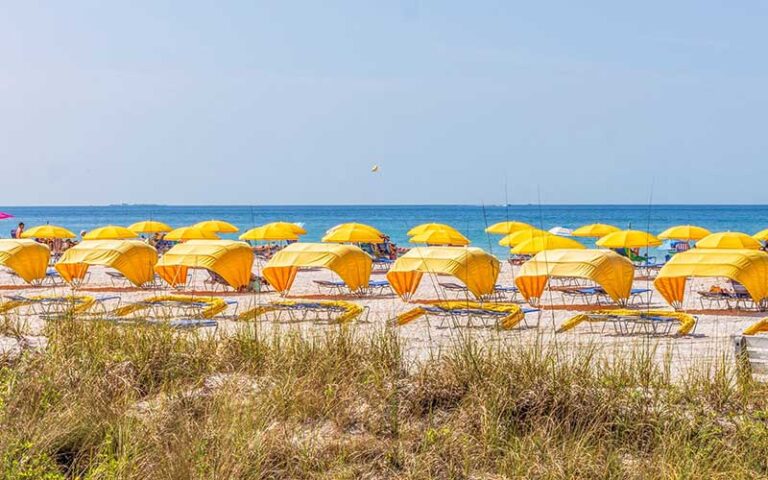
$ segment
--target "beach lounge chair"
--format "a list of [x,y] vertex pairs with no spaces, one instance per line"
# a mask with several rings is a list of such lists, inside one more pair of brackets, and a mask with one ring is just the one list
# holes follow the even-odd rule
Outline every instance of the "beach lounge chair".
[[389,271],[392,265],[395,261],[388,258],[375,258],[372,265],[372,270],[375,272],[379,272],[381,273]]
[[113,287],[126,287],[130,285],[130,281],[121,273],[117,271],[106,271],[107,276],[108,276]]
[[491,326],[502,329],[511,329],[521,323],[527,328],[533,327],[528,322],[528,314],[537,313],[534,327],[538,327],[541,313],[540,309],[525,309],[516,304],[509,303],[505,304],[499,303],[484,304],[470,301],[442,301],[416,307],[400,315],[396,319],[397,325],[404,325],[422,316],[433,316],[441,319],[436,328],[448,328],[454,326],[461,326],[471,328],[475,327],[475,321],[479,321],[481,326],[485,328]]
[[466,286],[451,282],[438,282],[438,285],[442,288],[446,295],[446,298],[448,293],[453,293],[459,298],[467,298],[470,294],[468,289]]
[[341,295],[346,294],[366,295],[371,294],[382,295],[388,292],[391,292],[391,286],[389,282],[385,280],[375,280],[369,281],[368,286],[359,292],[351,292],[347,286],[343,281],[335,281],[313,280],[314,283],[318,286],[318,290],[321,294],[326,293]]
[[201,328],[211,328],[218,329],[218,322],[215,320],[199,318],[180,318],[178,319],[167,320],[157,319],[150,319],[144,320],[144,323],[155,325],[165,325],[174,329],[184,329],[182,330]]
[[392,293],[391,285],[390,285],[389,281],[383,280],[373,280],[368,283],[367,293],[373,295],[383,295],[387,293]]
[[610,324],[615,333],[622,336],[639,334],[647,336],[669,335],[674,325],[680,326],[674,335],[684,335],[693,334],[699,320],[691,315],[681,312],[653,310],[646,311],[619,309],[583,313],[575,316],[568,320],[558,329],[557,334],[570,330],[579,324],[586,321],[590,327],[590,331],[594,332],[593,325],[600,323],[599,333],[603,333]]
[[312,280],[318,288],[320,294],[326,293],[342,295],[344,293],[346,285],[343,281],[334,281],[316,280]]
[[531,258],[530,256],[526,255],[511,255],[507,260],[507,261],[512,267],[521,265]]
[[237,300],[226,300],[219,297],[168,295],[160,296],[150,297],[140,301],[131,303],[113,311],[114,316],[125,319],[148,318],[164,319],[183,318],[211,318],[222,314],[234,306],[233,315],[237,315],[238,304]]
[[511,286],[495,285],[493,295],[495,300],[503,302],[506,301],[514,302],[518,300],[519,289],[515,286]]
[[731,302],[732,298],[730,293],[725,291],[697,291],[702,309],[712,309],[714,305],[719,310],[723,309],[723,304],[727,310],[731,310]]
[[582,303],[588,305],[600,303],[600,296],[604,295],[604,292],[598,287],[582,287],[580,288],[566,288],[559,290],[562,293],[564,301],[570,299],[572,306],[578,303]]
[[361,306],[351,302],[339,301],[296,302],[292,301],[274,301],[253,308],[237,316],[240,321],[256,320],[263,317],[275,322],[281,322],[286,316],[290,322],[305,322],[310,321],[314,322],[345,323],[356,319],[367,320],[368,306]]
[[38,315],[44,319],[59,318],[66,315],[73,314],[84,316],[105,315],[110,309],[106,304],[116,302],[115,308],[119,307],[121,298],[117,296],[86,296],[82,295],[50,296],[35,296],[11,295],[4,297],[5,302],[2,309],[4,313],[13,310],[17,313],[25,315]]
[[[652,294],[652,290],[647,288],[632,288],[630,291],[630,295],[627,303],[635,305],[646,305],[650,304]],[[615,303],[601,286],[594,287],[596,295],[596,304],[601,305],[609,305]]]
[[211,270],[205,269],[208,274],[208,278],[203,281],[204,285],[210,287],[213,291],[217,291],[220,289],[223,291],[225,291],[231,287],[225,279],[215,272]]

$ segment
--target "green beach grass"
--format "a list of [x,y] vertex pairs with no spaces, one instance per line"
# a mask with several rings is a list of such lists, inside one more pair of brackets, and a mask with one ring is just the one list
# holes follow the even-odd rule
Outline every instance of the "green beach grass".
[[[266,334],[250,323],[226,339],[156,327],[122,327],[100,322],[71,319],[48,323],[46,348],[30,348],[2,357],[0,379],[0,478],[160,479],[373,478],[751,478],[768,476],[768,388],[740,374],[726,358],[673,377],[668,365],[654,360],[656,346],[648,344],[615,359],[597,345],[575,350],[540,345],[481,344],[458,334],[453,345],[431,360],[415,365],[405,362],[403,342],[392,329],[363,334],[354,328],[333,328],[315,336],[296,331]],[[21,338],[25,327],[8,318],[0,325],[3,335]]]

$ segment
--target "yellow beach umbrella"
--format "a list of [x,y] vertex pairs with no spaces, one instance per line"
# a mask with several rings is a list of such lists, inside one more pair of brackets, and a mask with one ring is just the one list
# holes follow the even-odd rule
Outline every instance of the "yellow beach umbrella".
[[383,241],[383,234],[375,228],[368,225],[357,223],[348,223],[338,225],[329,230],[326,235],[322,238],[322,242],[329,243],[379,243]]
[[168,232],[174,229],[163,222],[155,221],[148,220],[144,221],[137,222],[127,227],[130,230],[137,233],[157,233]]
[[764,229],[757,233],[752,236],[755,239],[759,241],[768,241],[768,229]]
[[606,224],[597,223],[582,226],[576,229],[572,232],[572,236],[576,237],[593,238],[600,238],[615,232],[620,231],[620,228]]
[[239,240],[272,241],[285,241],[289,240],[294,241],[299,239],[298,235],[294,232],[292,228],[283,223],[272,223],[251,229],[239,236]]
[[97,228],[86,233],[83,237],[84,240],[111,240],[135,238],[138,237],[136,233],[124,227],[113,225],[109,225],[103,227]]
[[451,227],[443,228],[437,228],[435,227],[413,236],[408,240],[412,243],[423,243],[429,245],[439,245],[462,246],[469,245],[470,241],[464,236],[462,234]]
[[712,233],[705,228],[693,225],[677,225],[679,226],[674,226],[667,229],[658,235],[658,238],[667,240],[696,241],[702,239]]
[[75,238],[77,235],[66,228],[54,225],[42,225],[40,226],[36,226],[24,231],[21,236],[23,238],[32,238],[55,239]]
[[614,249],[625,248],[639,248],[659,246],[663,243],[660,239],[647,232],[635,230],[623,230],[606,235],[595,242],[597,246]]
[[235,233],[240,230],[234,225],[228,222],[220,220],[210,220],[206,221],[199,222],[192,226],[215,233]]
[[719,232],[707,236],[703,238],[696,243],[696,248],[709,249],[749,249],[756,250],[761,248],[760,242],[754,238],[744,233],[736,232]]
[[505,236],[498,243],[499,245],[507,247],[512,247],[533,238],[552,235],[549,232],[534,228],[530,228],[528,229],[518,231]]
[[449,225],[438,223],[425,223],[416,226],[410,229],[407,233],[409,237],[421,234],[431,230],[445,230],[445,229],[457,231],[458,232],[455,228]]
[[272,222],[261,226],[278,226],[282,228],[286,228],[290,230],[297,235],[303,235],[307,233],[306,229],[300,225],[295,223],[288,222],[279,222]]
[[586,247],[578,241],[565,237],[554,235],[546,235],[533,238],[520,243],[511,249],[511,254],[528,255],[534,255],[540,252],[550,250],[575,249],[585,249]]
[[196,226],[189,226],[185,227],[181,227],[173,230],[166,234],[164,238],[165,240],[174,241],[197,240],[214,239],[219,239],[218,235],[212,231],[203,229]]
[[515,221],[505,221],[494,224],[489,227],[485,229],[485,232],[493,234],[506,235],[519,231],[533,229],[533,226],[523,222]]
[[383,235],[379,230],[372,226],[366,224],[353,222],[346,223],[342,223],[329,228],[326,232],[327,235],[337,230],[342,229],[348,229],[367,230],[378,234]]

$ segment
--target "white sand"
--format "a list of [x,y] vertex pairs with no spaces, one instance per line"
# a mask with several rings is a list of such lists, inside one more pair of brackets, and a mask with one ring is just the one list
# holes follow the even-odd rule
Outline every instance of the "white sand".
[[[698,324],[694,335],[683,337],[648,337],[643,335],[619,336],[610,326],[602,332],[583,324],[568,332],[555,334],[555,329],[564,321],[579,312],[579,307],[562,307],[565,302],[558,292],[545,292],[539,327],[527,329],[518,328],[507,331],[489,327],[485,328],[456,326],[439,329],[440,319],[422,317],[404,326],[394,327],[393,317],[415,306],[404,302],[393,294],[362,298],[354,296],[334,297],[326,293],[321,294],[312,279],[337,280],[331,272],[323,270],[299,272],[288,298],[334,299],[340,298],[368,307],[367,321],[355,322],[360,331],[387,326],[397,328],[405,343],[407,355],[414,359],[424,359],[466,337],[479,339],[483,342],[507,342],[521,344],[539,341],[561,347],[576,344],[604,344],[617,356],[639,344],[657,345],[657,356],[671,355],[675,365],[703,364],[724,354],[732,355],[731,336],[739,333],[752,323],[766,315],[760,312],[717,312],[697,313]],[[92,267],[89,283],[78,291],[85,295],[104,296],[120,295],[122,305],[156,295],[181,292],[169,290],[141,290],[123,287],[117,294],[103,268]],[[12,286],[12,277],[4,271],[0,275],[0,295],[69,295],[73,290],[67,286],[31,288],[25,285]],[[239,314],[255,305],[279,299],[277,293],[241,294],[218,291],[211,294],[226,296],[227,300],[237,300]],[[446,294],[436,286],[435,279],[426,274],[413,300],[446,299]],[[693,280],[689,282],[685,309],[701,310],[701,306],[695,291],[709,288],[713,281]],[[260,320],[265,329],[277,328],[313,330],[321,331],[339,326],[308,322],[277,325],[267,320]],[[19,309],[19,317],[27,320],[30,338],[37,344],[45,321],[29,313],[29,309]],[[220,318],[217,335],[226,335],[242,323]],[[512,268],[505,262],[498,282],[505,285],[513,285]],[[203,280],[208,274],[197,270],[192,278],[195,291],[204,290]],[[18,342],[13,339],[0,340],[0,352],[18,348]],[[655,291],[650,302],[654,308],[670,309]],[[652,285],[646,280],[637,280],[634,287],[647,288]],[[528,321],[535,324],[538,314],[529,314]],[[372,279],[384,279],[384,273],[374,273]],[[458,282],[450,277],[440,277],[439,281]],[[224,315],[232,315],[235,307],[231,307]]]

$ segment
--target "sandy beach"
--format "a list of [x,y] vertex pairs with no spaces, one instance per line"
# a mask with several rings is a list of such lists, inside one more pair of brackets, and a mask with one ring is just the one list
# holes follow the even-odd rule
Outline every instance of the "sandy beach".
[[[457,282],[453,277],[426,275],[410,303],[404,302],[392,292],[372,296],[332,295],[319,289],[313,280],[339,280],[328,270],[308,270],[299,272],[287,300],[345,300],[365,307],[366,312],[351,324],[363,333],[371,329],[394,328],[404,341],[408,358],[415,361],[423,360],[440,352],[463,338],[473,338],[485,343],[502,342],[512,344],[529,344],[536,342],[563,348],[575,345],[599,345],[616,356],[642,345],[653,345],[659,360],[671,355],[673,365],[681,367],[695,363],[701,365],[725,355],[732,356],[731,338],[766,314],[748,310],[702,311],[696,291],[708,289],[717,280],[709,279],[692,279],[687,286],[685,310],[695,315],[698,320],[694,333],[681,337],[672,336],[620,335],[609,325],[605,326],[581,324],[569,332],[554,333],[563,322],[580,312],[616,307],[573,304],[557,290],[546,291],[539,311],[526,314],[527,328],[522,324],[511,330],[503,330],[494,326],[466,325],[466,319],[422,317],[401,326],[396,326],[395,317],[418,305],[421,301],[461,298],[455,294],[447,293],[436,282]],[[214,317],[219,326],[203,330],[225,337],[243,324],[234,318],[250,308],[283,298],[276,293],[238,293],[231,291],[207,291],[203,279],[208,277],[203,270],[194,270],[188,287],[182,291],[166,288],[151,290],[115,286],[103,267],[91,267],[88,283],[74,291],[67,285],[35,287],[13,284],[13,278],[6,272],[0,273],[1,294],[6,297],[10,295],[87,295],[97,297],[120,297],[105,302],[107,310],[126,305],[157,295],[173,294],[222,297],[231,302],[226,311]],[[299,329],[310,332],[320,332],[340,327],[336,324],[323,322],[275,322],[263,318],[255,321],[267,332],[273,329]],[[46,321],[25,306],[6,317],[23,321],[28,334],[36,343],[45,342],[40,336]],[[653,288],[650,279],[635,279],[634,288],[652,288],[650,305],[634,306],[640,308],[671,309]],[[516,268],[503,261],[498,284],[512,285]],[[6,336],[2,342],[5,350],[17,348],[17,340]],[[383,272],[374,272],[371,280],[384,280]],[[517,299],[524,307],[531,308],[521,299]],[[256,264],[253,272],[259,272]]]

